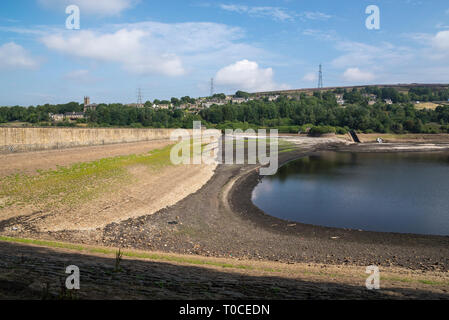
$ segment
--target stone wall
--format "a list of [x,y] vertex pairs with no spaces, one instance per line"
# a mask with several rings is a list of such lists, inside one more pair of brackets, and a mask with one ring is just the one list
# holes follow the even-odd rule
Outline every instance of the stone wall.
[[175,129],[143,129],[121,128],[22,128],[0,127],[0,153],[6,153],[66,148],[81,146],[88,146],[108,144],[170,139],[170,134]]

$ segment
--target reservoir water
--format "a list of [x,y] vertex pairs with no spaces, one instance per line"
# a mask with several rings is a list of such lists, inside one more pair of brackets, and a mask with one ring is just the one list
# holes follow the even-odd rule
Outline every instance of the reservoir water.
[[292,221],[316,225],[374,231],[424,234],[449,235],[449,152],[413,153],[350,153],[324,152],[291,162],[280,168],[276,175],[264,177],[254,190],[252,198],[255,205],[270,215]]

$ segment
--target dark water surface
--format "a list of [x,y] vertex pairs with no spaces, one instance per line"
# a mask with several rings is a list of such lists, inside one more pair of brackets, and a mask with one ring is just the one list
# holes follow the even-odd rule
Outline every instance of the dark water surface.
[[449,152],[423,153],[347,153],[326,152],[307,157],[291,162],[280,168],[276,175],[265,177],[253,192],[253,203],[267,213],[280,218],[308,224],[375,231],[443,235],[449,235]]

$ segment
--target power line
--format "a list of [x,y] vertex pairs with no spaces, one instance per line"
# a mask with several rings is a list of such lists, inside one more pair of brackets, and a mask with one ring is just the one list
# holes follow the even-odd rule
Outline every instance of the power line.
[[323,77],[322,70],[322,66],[320,63],[319,68],[319,73],[318,88],[323,88]]
[[138,88],[137,99],[137,106],[139,107],[143,105],[142,98],[142,92],[141,88]]
[[210,83],[210,96],[212,97],[214,94],[214,78],[211,78]]

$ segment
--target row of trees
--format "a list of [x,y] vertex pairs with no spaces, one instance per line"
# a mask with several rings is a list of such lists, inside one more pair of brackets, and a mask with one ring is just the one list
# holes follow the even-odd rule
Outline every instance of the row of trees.
[[389,105],[381,102],[371,106],[364,104],[357,104],[349,105],[343,108],[337,105],[334,98],[326,97],[305,97],[299,101],[291,100],[281,97],[276,102],[258,101],[252,101],[239,105],[214,106],[200,112],[201,117],[206,121],[212,124],[219,125],[225,123],[233,127],[246,123],[259,127],[272,127],[293,126],[297,127],[309,124],[316,126],[330,126],[354,129],[366,132],[391,132],[400,133],[404,132],[427,133],[435,133],[441,130],[447,131],[447,126],[449,122],[449,106],[440,106],[435,110],[418,110],[414,108],[413,104],[405,103]]
[[[338,105],[333,92],[316,93],[312,96],[301,95],[301,100],[292,99],[282,96],[275,101],[261,100],[255,100],[237,105],[231,104],[220,106],[216,105],[197,114],[178,109],[155,109],[151,107],[152,103],[146,103],[144,108],[140,109],[119,104],[100,104],[95,110],[86,112],[86,118],[77,122],[84,122],[91,126],[121,126],[144,127],[173,128],[178,127],[191,128],[193,120],[201,120],[206,125],[222,129],[227,128],[278,128],[285,132],[296,132],[305,126],[312,126],[333,127],[338,132],[352,129],[368,132],[393,132],[398,133],[407,132],[426,133],[447,132],[449,125],[449,107],[444,105],[433,110],[418,110],[414,108],[413,104],[403,101],[402,93],[398,93],[395,89],[383,88],[378,92],[376,88],[367,88],[359,91],[343,92],[351,104],[344,107]],[[37,124],[50,124],[49,113],[81,112],[84,106],[74,101],[66,104],[54,105],[45,105],[33,107],[0,107],[0,122],[22,121]],[[379,101],[370,107],[362,93],[379,93],[383,97],[397,101],[392,106]],[[430,94],[434,99],[438,94],[438,98],[444,97],[445,91],[430,91],[418,88],[410,93],[422,97]],[[192,101],[188,96],[180,99],[170,101],[175,105]],[[246,96],[247,93],[239,92],[237,96]],[[67,122],[58,125],[74,125],[76,124]]]

